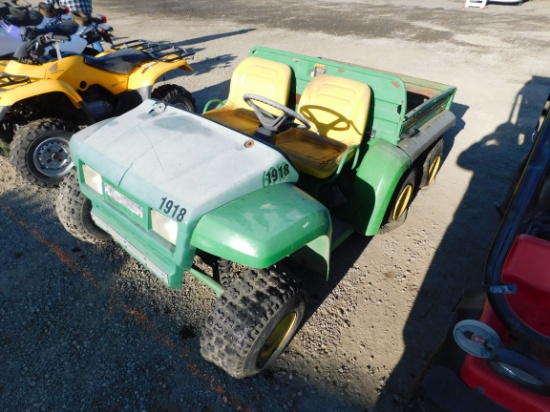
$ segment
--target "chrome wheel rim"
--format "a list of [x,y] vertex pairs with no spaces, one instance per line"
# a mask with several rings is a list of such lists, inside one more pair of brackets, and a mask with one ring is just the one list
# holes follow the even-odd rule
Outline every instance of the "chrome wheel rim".
[[39,144],[35,149],[33,153],[33,163],[37,170],[44,175],[50,177],[57,177],[66,175],[73,166],[69,151],[69,139],[64,137],[50,137]]

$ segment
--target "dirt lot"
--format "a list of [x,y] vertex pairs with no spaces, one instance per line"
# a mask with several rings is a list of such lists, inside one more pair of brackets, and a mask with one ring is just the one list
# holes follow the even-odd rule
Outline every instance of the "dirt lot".
[[106,14],[119,39],[143,38],[168,41],[195,51],[192,74],[167,79],[192,91],[200,109],[210,98],[226,96],[231,72],[253,46],[261,45],[330,58],[433,80],[459,87],[453,109],[458,123],[446,136],[445,161],[435,186],[418,194],[405,225],[392,233],[371,238],[352,237],[334,254],[330,282],[319,282],[312,291],[307,321],[280,360],[265,374],[237,382],[200,358],[198,340],[201,324],[215,297],[191,277],[184,291],[170,291],[116,246],[93,247],[71,238],[58,223],[53,207],[56,191],[32,187],[15,176],[6,158],[0,158],[0,229],[2,234],[0,292],[0,410],[137,410],[160,411],[200,410],[301,411],[334,410],[402,411],[412,388],[448,327],[452,309],[464,287],[479,285],[488,248],[500,222],[493,204],[502,199],[517,166],[531,145],[530,135],[550,88],[550,34],[548,30],[549,0],[532,0],[520,6],[490,4],[489,9],[463,9],[459,0],[364,0],[331,2],[277,1],[185,1],[131,2],[94,0],[94,12]]

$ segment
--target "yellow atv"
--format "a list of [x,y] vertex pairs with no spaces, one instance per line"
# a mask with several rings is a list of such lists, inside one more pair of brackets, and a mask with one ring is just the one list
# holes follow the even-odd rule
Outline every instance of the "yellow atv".
[[186,89],[178,85],[166,84],[152,90],[154,84],[162,76],[174,69],[193,71],[185,59],[192,54],[180,48],[138,40],[114,46],[112,51],[100,57],[73,55],[62,57],[57,46],[57,59],[44,62],[43,49],[53,43],[56,47],[64,36],[42,35],[28,45],[19,60],[0,62],[0,138],[5,150],[9,143],[9,157],[18,174],[35,184],[49,187],[57,185],[71,169],[72,163],[69,152],[69,141],[73,134],[82,128],[104,119],[119,115],[132,109],[148,98],[154,98],[190,111],[195,111],[195,100]]

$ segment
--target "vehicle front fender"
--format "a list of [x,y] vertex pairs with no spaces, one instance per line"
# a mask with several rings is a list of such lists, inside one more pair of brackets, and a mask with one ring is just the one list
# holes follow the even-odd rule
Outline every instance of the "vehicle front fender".
[[62,81],[51,79],[45,79],[24,84],[6,91],[0,95],[0,106],[11,106],[18,102],[31,97],[37,97],[52,93],[61,93],[66,96],[73,106],[77,109],[81,108],[82,99],[75,90],[66,83]]
[[199,221],[194,231],[191,241],[192,246],[217,256],[254,268],[266,268],[299,251],[300,260],[312,270],[327,276],[329,268],[330,242],[332,227],[329,211],[319,202],[292,184],[278,184],[253,192],[216,209],[203,216]]

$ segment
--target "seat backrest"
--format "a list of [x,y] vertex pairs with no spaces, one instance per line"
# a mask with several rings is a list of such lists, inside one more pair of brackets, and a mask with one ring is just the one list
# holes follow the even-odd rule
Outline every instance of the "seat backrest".
[[[244,109],[251,110],[250,106],[244,101],[243,96],[248,93],[256,94],[275,101],[283,105],[287,104],[291,81],[291,70],[289,66],[281,63],[261,58],[249,56],[239,64],[233,73],[230,84],[230,89],[226,104],[234,109]],[[273,107],[269,110],[273,111]]]
[[505,295],[507,302],[519,318],[540,333],[550,337],[550,324],[547,319],[550,312],[550,267],[548,263],[550,256],[550,241],[524,234],[516,238],[503,266],[501,278],[503,283],[517,285],[517,293]]
[[305,117],[320,134],[334,140],[344,143],[347,147],[360,144],[364,133],[371,100],[371,89],[367,84],[344,78],[323,74],[315,77],[305,88],[300,98],[298,111]]

